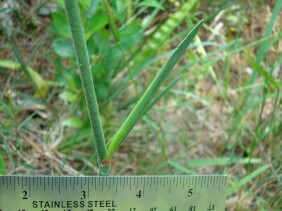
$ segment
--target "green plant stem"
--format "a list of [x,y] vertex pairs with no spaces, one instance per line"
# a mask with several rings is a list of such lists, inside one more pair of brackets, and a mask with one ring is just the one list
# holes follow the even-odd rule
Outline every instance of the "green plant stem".
[[89,59],[86,45],[84,37],[84,32],[82,27],[82,23],[79,9],[78,0],[65,0],[65,6],[68,19],[69,23],[74,44],[75,51],[77,60],[81,75],[81,79],[84,93],[88,110],[88,114],[90,119],[91,126],[94,137],[94,142],[97,154],[98,163],[99,167],[99,174],[104,176],[109,174],[110,165],[103,162],[107,153],[104,136],[102,128],[98,106],[94,86],[94,82],[92,77]]

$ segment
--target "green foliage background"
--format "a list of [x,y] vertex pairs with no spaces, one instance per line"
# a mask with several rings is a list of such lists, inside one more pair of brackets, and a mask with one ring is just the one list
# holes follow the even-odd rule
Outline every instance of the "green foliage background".
[[[147,0],[143,1],[120,0],[109,2],[111,19],[103,1],[79,1],[86,41],[106,140],[112,137],[178,43],[182,40],[194,24],[205,18],[203,26],[194,41],[161,88],[157,96],[114,157],[111,171],[112,175],[223,173],[229,176],[229,185],[227,207],[231,209],[272,210],[281,208],[279,190],[281,186],[281,103],[281,22],[281,1],[198,1],[194,0],[164,1]],[[0,17],[1,23],[0,44],[0,173],[5,174],[94,175],[98,173],[95,151],[85,103],[64,7],[63,0],[54,1],[17,1],[12,5],[1,3]]]

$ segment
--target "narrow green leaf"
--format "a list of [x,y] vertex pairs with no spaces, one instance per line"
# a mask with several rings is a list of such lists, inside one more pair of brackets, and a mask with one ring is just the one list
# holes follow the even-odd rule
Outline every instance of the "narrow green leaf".
[[180,76],[179,78],[177,78],[170,83],[159,95],[152,100],[146,109],[145,113],[146,112],[149,111],[157,102],[171,90],[181,78]]
[[177,169],[183,173],[191,174],[195,174],[197,173],[177,163],[173,161],[169,160],[168,163],[169,165]]
[[242,164],[246,164],[253,163],[251,164],[260,163],[261,161],[261,159],[255,158],[250,159],[248,158],[230,158],[226,157],[228,158],[213,158],[201,159],[197,159],[189,160],[187,164],[190,166],[206,166],[223,165],[236,164],[240,163]]
[[270,165],[265,165],[267,166],[264,166],[258,169],[247,176],[238,182],[230,188],[227,191],[227,195],[229,195],[233,193],[234,193],[234,191],[241,187],[250,181],[254,178],[258,176],[258,175],[262,173],[270,167]]
[[[282,1],[277,1],[272,12],[272,15],[265,32],[264,37],[265,38],[269,37],[271,34],[274,27],[275,21],[280,19],[278,16],[280,12],[281,12],[280,7],[282,7]],[[259,49],[257,55],[256,61],[259,65],[261,63],[266,53],[270,46],[269,45],[270,40],[267,39],[260,44]]]
[[0,154],[0,175],[7,174],[5,161],[4,160]]
[[103,0],[104,3],[106,8],[107,14],[109,21],[110,27],[114,36],[114,37],[116,41],[116,42],[120,42],[120,38],[117,28],[116,23],[116,19],[112,10],[108,2],[106,1],[108,0]]
[[160,130],[159,126],[152,120],[150,119],[145,115],[142,117],[142,121],[143,119],[147,124],[149,126],[155,129],[156,130]]
[[33,118],[36,114],[35,112],[33,113],[25,119],[17,126],[17,130],[19,130],[26,125],[27,125],[28,128],[28,125]]
[[262,76],[263,76],[267,83],[268,81],[273,87],[278,88],[279,88],[279,85],[278,84],[272,76],[262,68],[262,66],[258,64],[255,60],[252,59],[250,55],[247,54],[247,59],[252,65],[254,70]]
[[108,153],[106,159],[109,160],[128,134],[132,129],[136,123],[142,116],[151,100],[158,90],[161,85],[164,81],[179,59],[184,53],[191,42],[197,33],[202,24],[202,19],[198,24],[194,26],[190,32],[174,51],[169,59],[158,73],[141,98],[123,123],[119,129],[107,144]]
[[[256,60],[257,64],[261,64],[264,58],[266,53],[270,47],[271,39],[266,39],[269,38],[271,35],[272,31],[274,27],[275,22],[278,16],[280,11],[280,7],[282,6],[282,1],[277,1],[273,9],[271,18],[268,24],[267,28],[263,37],[263,41],[260,44],[257,55]],[[249,84],[254,84],[255,81],[257,77],[257,73],[258,72],[254,71],[251,76]],[[244,102],[247,102],[248,99],[251,99],[250,96],[252,89],[248,90],[247,91],[244,98]],[[253,97],[256,97],[255,94],[253,94]],[[258,91],[255,93],[259,93],[259,89]],[[249,103],[244,103],[247,104]]]

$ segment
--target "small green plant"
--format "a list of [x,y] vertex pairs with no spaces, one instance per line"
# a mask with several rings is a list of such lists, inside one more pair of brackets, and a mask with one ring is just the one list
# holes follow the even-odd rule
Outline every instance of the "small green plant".
[[[114,153],[118,148],[131,130],[147,109],[154,96],[164,81],[179,59],[184,53],[191,42],[197,33],[202,24],[202,20],[195,26],[194,26],[190,32],[174,51],[171,56],[158,73],[143,95],[123,123],[119,130],[114,135],[106,145],[101,123],[97,100],[94,87],[94,83],[92,78],[89,60],[86,44],[84,38],[84,34],[80,14],[78,2],[75,0],[65,0],[65,6],[68,19],[74,44],[74,47],[78,65],[81,73],[81,79],[82,83],[92,130],[94,137],[95,148],[98,156],[99,174],[105,176],[109,174],[110,166],[110,161]],[[112,19],[110,26],[114,29],[114,22]],[[110,19],[113,16],[109,15]],[[115,35],[117,40],[117,35]],[[106,5],[108,7],[107,2]]]

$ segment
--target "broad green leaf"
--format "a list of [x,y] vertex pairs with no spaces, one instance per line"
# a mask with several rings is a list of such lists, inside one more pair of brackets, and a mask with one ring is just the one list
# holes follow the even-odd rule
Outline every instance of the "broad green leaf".
[[64,4],[64,0],[56,0],[56,3],[58,7],[64,8],[65,7]]
[[171,56],[158,73],[141,98],[128,116],[125,120],[122,125],[108,143],[107,146],[108,150],[107,159],[110,159],[115,151],[116,151],[118,147],[123,141],[128,134],[132,129],[136,123],[142,116],[146,110],[147,106],[157,92],[161,85],[164,81],[179,59],[184,53],[189,45],[192,41],[201,26],[202,22],[201,20],[197,25],[194,26],[190,32],[185,38],[178,46],[172,54]]
[[97,0],[91,0],[91,2],[88,8],[87,9],[87,13],[86,17],[89,18],[91,18],[96,12],[97,14],[97,10],[99,1]]
[[71,43],[66,40],[62,38],[60,38],[55,40],[52,43],[52,47],[53,47],[55,52],[60,56],[64,58],[68,58],[76,56],[74,55],[74,51],[72,43]]
[[138,6],[144,6],[157,8],[163,10],[165,10],[163,6],[158,1],[154,0],[145,0],[138,4]]
[[56,12],[52,14],[52,16],[53,24],[57,32],[64,37],[69,38],[71,37],[70,30],[68,24],[67,19],[65,15],[62,13]]
[[63,125],[66,126],[75,128],[79,128],[81,127],[83,123],[82,120],[76,117],[72,117],[63,121]]
[[79,4],[83,7],[83,11],[87,10],[87,8],[89,8],[92,2],[92,0],[79,0]]
[[[46,81],[34,70],[30,67],[27,67],[27,71],[28,71],[31,77],[31,78],[36,85],[38,89],[39,95],[44,96],[48,93],[47,92],[48,87]],[[21,69],[21,65],[18,63],[8,60],[0,60],[0,67],[16,70],[20,70]]]
[[108,18],[107,18],[106,14],[105,14],[100,11],[96,13],[92,18],[88,20],[87,29],[86,34],[85,32],[85,36],[86,42],[93,34],[93,33],[98,31],[104,27],[108,22]]
[[77,99],[77,95],[72,92],[68,91],[64,91],[66,92],[62,92],[59,96],[61,99],[71,102],[76,100]]
[[121,43],[122,49],[126,51],[130,50],[139,43],[143,36],[143,29],[140,25],[140,23],[136,21],[136,22],[124,27],[119,31]]

